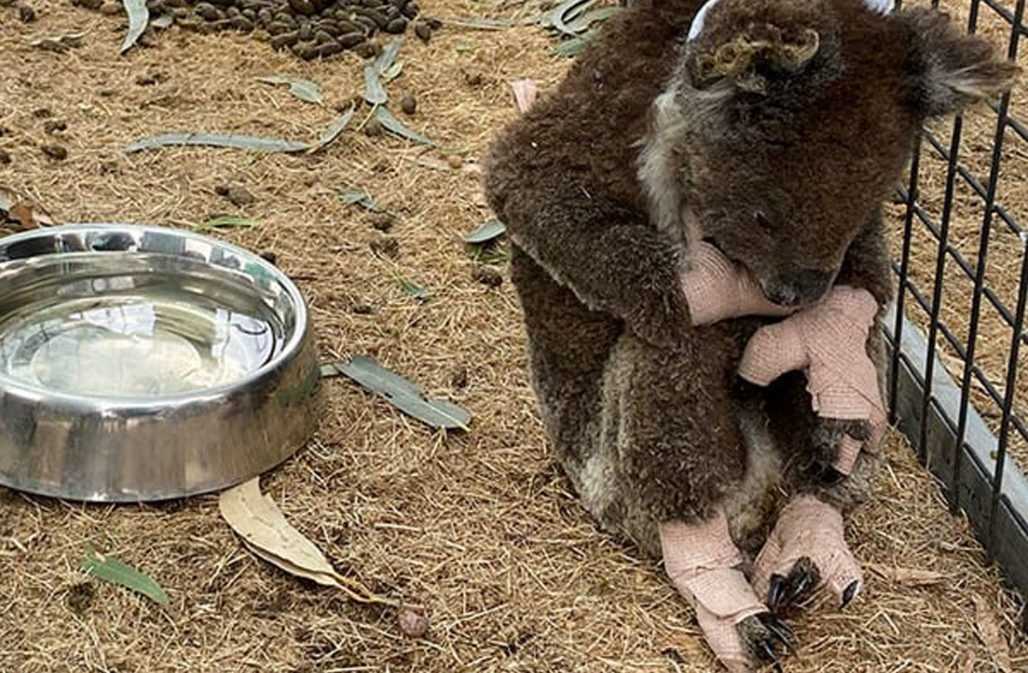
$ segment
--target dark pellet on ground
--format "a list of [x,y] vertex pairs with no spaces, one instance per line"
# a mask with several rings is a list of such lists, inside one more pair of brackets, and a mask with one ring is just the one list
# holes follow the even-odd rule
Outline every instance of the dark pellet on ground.
[[0,164],[10,164],[12,160],[10,154],[6,150],[0,149]]
[[364,125],[364,133],[370,137],[375,137],[381,135],[384,129],[378,119],[372,118]]
[[68,157],[68,153],[67,149],[59,145],[42,145],[41,149],[43,153],[52,159],[59,161],[63,161]]
[[272,251],[264,251],[259,253],[259,256],[266,261],[273,265],[277,265],[277,254]]
[[428,24],[424,22],[418,22],[415,26],[415,33],[423,42],[428,43],[430,40],[432,35],[432,31]]
[[44,125],[44,131],[49,134],[54,134],[67,130],[67,124],[62,120],[52,120],[46,122]]
[[454,388],[461,389],[466,388],[469,382],[469,375],[467,367],[460,367],[454,371],[451,377],[451,383]]
[[351,305],[351,310],[354,314],[361,315],[368,315],[373,314],[374,310],[372,306],[366,303],[355,303]]
[[371,216],[370,220],[371,226],[378,231],[387,232],[391,230],[396,220],[392,214],[382,213]]
[[17,7],[20,20],[24,23],[30,23],[36,20],[36,12],[32,7],[26,4],[18,3]]
[[403,96],[400,102],[401,110],[406,114],[411,115],[415,114],[417,107],[417,103],[415,97],[409,93]]
[[49,118],[52,114],[51,110],[47,108],[38,108],[32,111],[32,115],[37,118]]

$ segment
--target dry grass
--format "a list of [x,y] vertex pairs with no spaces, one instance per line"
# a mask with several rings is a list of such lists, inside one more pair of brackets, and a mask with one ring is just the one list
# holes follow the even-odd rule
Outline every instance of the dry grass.
[[[117,20],[38,0],[40,22],[26,27],[0,8],[6,33],[0,52],[0,144],[15,161],[0,168],[0,183],[29,193],[64,221],[122,220],[180,226],[235,209],[213,192],[222,181],[243,184],[259,198],[243,212],[261,226],[224,235],[252,249],[276,251],[282,267],[297,277],[313,308],[324,356],[366,353],[475,412],[474,431],[465,436],[438,437],[341,380],[329,383],[329,406],[318,439],[263,482],[294,524],[323,547],[336,564],[375,586],[430,606],[433,625],[423,641],[403,637],[392,614],[346,603],[336,593],[302,584],[246,554],[220,519],[213,496],[148,508],[83,506],[7,493],[0,496],[0,672],[261,672],[278,673],[365,671],[715,671],[687,609],[653,563],[597,533],[550,462],[524,373],[523,336],[510,283],[492,291],[472,279],[475,263],[458,238],[487,217],[474,171],[428,169],[410,161],[420,153],[401,142],[348,132],[323,154],[310,158],[180,149],[125,157],[118,148],[141,135],[170,130],[230,130],[308,138],[334,115],[253,80],[270,72],[302,74],[322,83],[331,104],[347,103],[361,87],[355,57],[321,64],[301,64],[241,36],[162,35],[156,47],[117,57]],[[893,437],[876,502],[854,518],[850,536],[860,557],[869,564],[930,569],[943,574],[946,582],[925,588],[898,585],[870,572],[867,593],[843,615],[825,606],[796,622],[803,649],[785,666],[788,672],[996,671],[974,628],[972,596],[991,604],[1014,651],[1014,670],[1028,669],[1028,645],[1014,626],[1021,615],[962,522],[945,514],[936,489],[902,441]],[[471,163],[479,157],[494,130],[514,115],[506,81],[526,75],[552,85],[566,68],[535,29],[493,33],[444,29],[428,47],[412,41],[403,49],[404,74],[390,89],[417,93],[420,112],[411,123]],[[113,554],[155,576],[173,597],[164,610],[75,571],[88,545]],[[366,215],[337,201],[335,189],[360,184],[396,214],[397,258],[374,257],[368,246],[377,236]],[[34,110],[45,108],[69,125],[60,140],[71,156],[59,164],[44,158],[38,146],[51,142]],[[86,46],[61,57],[27,48],[34,35],[86,31]],[[427,10],[453,16],[481,12],[475,2],[437,0]],[[403,293],[396,274],[428,287],[434,298],[421,306]],[[165,77],[155,86],[135,85],[136,77],[159,72]],[[373,307],[371,316],[353,312],[360,303]]]

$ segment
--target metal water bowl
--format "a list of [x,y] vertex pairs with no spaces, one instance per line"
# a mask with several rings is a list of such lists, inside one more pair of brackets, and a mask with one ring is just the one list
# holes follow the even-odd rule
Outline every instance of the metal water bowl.
[[247,480],[276,465],[297,451],[314,432],[318,415],[319,369],[305,302],[295,285],[270,263],[242,249],[198,234],[169,229],[120,225],[71,225],[36,230],[0,239],[0,486],[73,500],[112,502],[163,500],[217,490]]

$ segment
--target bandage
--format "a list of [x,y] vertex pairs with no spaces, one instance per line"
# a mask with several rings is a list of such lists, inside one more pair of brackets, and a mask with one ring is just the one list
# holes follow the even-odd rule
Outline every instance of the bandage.
[[754,569],[754,586],[759,595],[767,595],[771,574],[786,576],[801,557],[808,557],[818,569],[821,581],[818,587],[827,586],[842,604],[847,589],[857,581],[857,587],[848,599],[854,598],[862,586],[862,571],[845,542],[843,519],[838,510],[812,496],[799,496],[783,509],[773,530],[757,558]]
[[747,617],[766,612],[767,608],[758,598],[738,566],[745,560],[731,539],[725,515],[720,512],[708,521],[689,525],[679,522],[660,524],[660,535],[665,569],[676,587],[696,611],[697,619],[711,648],[729,671],[749,671],[750,658],[739,636],[736,625]]
[[728,259],[715,247],[702,241],[690,243],[687,261],[689,266],[682,279],[682,286],[688,303],[692,325],[707,325],[726,319],[749,315],[776,316],[788,315],[795,310],[776,305],[767,300],[759,285],[748,271]]
[[[757,385],[766,386],[787,371],[801,370],[805,372],[814,411],[823,418],[868,421],[872,428],[871,444],[877,444],[885,428],[886,415],[878,383],[877,369],[867,354],[866,341],[879,306],[869,292],[845,286],[837,286],[817,305],[757,331],[747,345],[738,372],[740,376]],[[850,474],[863,445],[859,440],[848,436],[842,439],[834,466],[843,474]]]

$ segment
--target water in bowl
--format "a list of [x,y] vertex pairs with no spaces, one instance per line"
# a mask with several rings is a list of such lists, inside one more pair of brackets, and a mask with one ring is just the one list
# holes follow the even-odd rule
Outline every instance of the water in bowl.
[[87,281],[90,292],[75,291],[62,293],[59,287],[48,293],[32,292],[32,300],[0,318],[0,372],[30,385],[73,395],[116,397],[155,397],[193,392],[234,382],[268,362],[281,349],[283,331],[274,313],[258,299],[215,280],[191,280],[185,285],[180,278],[157,279],[151,276],[142,279],[125,276]]

